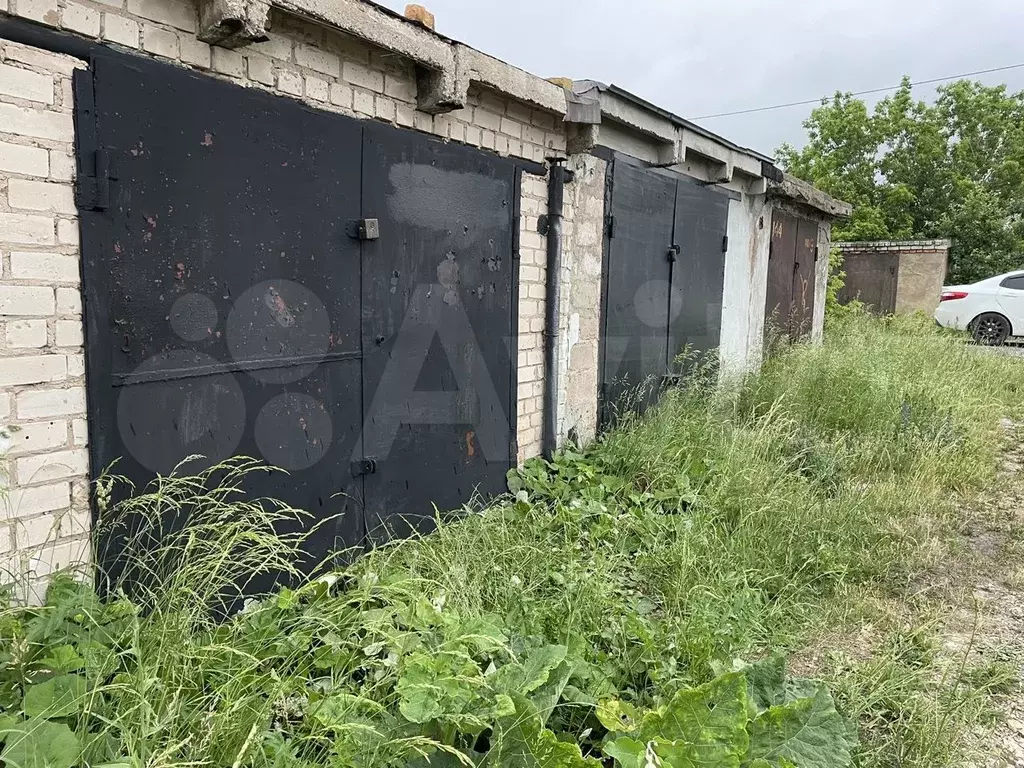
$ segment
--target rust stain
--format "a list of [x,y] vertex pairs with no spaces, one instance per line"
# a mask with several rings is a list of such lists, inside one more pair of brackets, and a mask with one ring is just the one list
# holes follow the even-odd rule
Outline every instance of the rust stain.
[[471,459],[475,454],[475,447],[473,442],[475,437],[475,431],[468,431],[466,434],[466,442],[467,456]]
[[207,132],[204,134],[204,138],[200,145],[208,147],[213,145],[213,137],[211,133]]
[[123,249],[120,243],[116,241],[115,242],[113,247],[114,253],[120,255],[123,253]]

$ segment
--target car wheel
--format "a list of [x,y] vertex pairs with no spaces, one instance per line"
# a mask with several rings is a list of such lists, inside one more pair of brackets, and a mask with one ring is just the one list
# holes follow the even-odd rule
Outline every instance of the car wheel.
[[971,330],[974,340],[979,344],[990,346],[1001,346],[1010,334],[1011,328],[1008,320],[1003,316],[997,313],[986,313],[981,315],[972,322]]

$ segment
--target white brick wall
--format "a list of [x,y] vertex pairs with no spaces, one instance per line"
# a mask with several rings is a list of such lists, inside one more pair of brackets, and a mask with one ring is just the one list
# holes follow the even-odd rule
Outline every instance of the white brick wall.
[[544,328],[546,264],[546,239],[537,232],[539,215],[547,213],[547,183],[545,178],[524,174],[522,179],[518,340],[518,415],[517,422],[519,462],[540,455],[542,450],[544,371]]
[[[0,429],[8,436],[0,441],[0,538],[1,568],[14,574],[32,577],[24,586],[37,593],[53,569],[88,553],[87,456],[85,437],[85,396],[77,219],[73,193],[73,109],[70,84],[71,73],[84,62],[0,40]],[[63,11],[66,26],[99,35],[99,11],[70,4]],[[45,18],[52,11],[35,2],[27,8]]]

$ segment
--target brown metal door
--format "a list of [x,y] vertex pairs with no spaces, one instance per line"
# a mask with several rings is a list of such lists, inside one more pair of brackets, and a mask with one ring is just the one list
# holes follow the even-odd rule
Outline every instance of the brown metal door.
[[796,223],[795,261],[793,269],[792,306],[791,322],[789,328],[790,337],[796,339],[809,334],[812,327],[814,305],[818,226],[813,220],[793,218]]
[[769,259],[765,316],[765,329],[766,335],[772,336],[778,333],[788,333],[793,309],[794,268],[796,257],[796,241],[798,233],[798,222],[795,217],[777,211],[773,214],[772,229],[772,236]]
[[844,284],[837,297],[840,304],[847,304],[856,299],[866,305],[871,312],[877,315],[887,315],[895,313],[897,283],[898,279],[898,253],[858,253],[854,252],[845,254],[842,269],[845,274]]

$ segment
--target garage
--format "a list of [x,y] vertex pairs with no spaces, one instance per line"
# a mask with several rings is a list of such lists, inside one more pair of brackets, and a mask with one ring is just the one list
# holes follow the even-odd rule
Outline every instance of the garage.
[[765,325],[766,335],[777,334],[794,340],[810,335],[814,318],[817,263],[819,258],[818,237],[819,223],[777,208],[772,215],[772,236],[769,254]]
[[604,308],[601,362],[601,422],[608,424],[618,408],[643,409],[655,401],[662,386],[680,372],[675,359],[689,349],[687,366],[699,363],[701,353],[717,350],[720,342],[729,208],[729,197],[721,191],[675,173],[651,168],[623,154],[613,153],[608,177],[606,238],[603,295]]
[[[234,455],[251,456],[288,471],[264,475],[249,491],[311,512],[310,564],[334,551],[430,528],[434,508],[455,509],[476,495],[503,491],[506,472],[515,462],[516,249],[520,171],[512,160],[389,126],[345,117],[152,61],[105,52],[75,76],[75,92],[91,464],[94,477],[110,466],[140,485],[191,457],[188,474]],[[101,540],[101,561],[116,559],[118,539]]]

